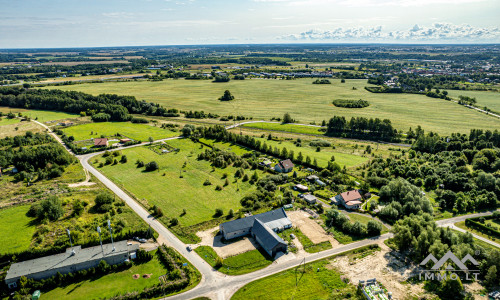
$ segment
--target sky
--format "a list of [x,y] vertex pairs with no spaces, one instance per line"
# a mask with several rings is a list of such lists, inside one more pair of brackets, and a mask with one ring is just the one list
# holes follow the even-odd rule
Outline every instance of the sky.
[[500,0],[209,0],[35,0],[0,0],[0,48],[41,48],[86,47],[166,45],[294,43],[500,43]]

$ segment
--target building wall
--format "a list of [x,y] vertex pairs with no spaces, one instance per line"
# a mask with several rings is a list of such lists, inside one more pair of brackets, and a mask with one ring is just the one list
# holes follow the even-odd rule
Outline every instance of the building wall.
[[[97,267],[100,261],[102,260],[106,261],[110,265],[123,263],[127,257],[127,252],[119,255],[109,256],[102,258],[90,261],[83,262],[78,264],[57,268],[53,268],[45,271],[27,275],[26,278],[32,278],[36,280],[46,279],[55,275],[58,273],[65,274],[91,268],[93,267]],[[20,277],[16,277],[5,281],[7,285],[14,282],[18,281]]]
[[243,236],[250,234],[251,227],[236,231],[231,232],[227,232],[223,230],[222,226],[220,226],[220,230],[222,233],[224,237],[224,239],[228,240]]

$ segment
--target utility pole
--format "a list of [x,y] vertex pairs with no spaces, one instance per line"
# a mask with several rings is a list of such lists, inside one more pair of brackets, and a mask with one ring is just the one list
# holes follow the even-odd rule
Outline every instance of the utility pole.
[[75,255],[75,252],[73,247],[71,238],[70,231],[69,229],[66,229],[67,233],[69,237],[70,243],[72,249],[71,254],[71,256]]
[[112,229],[111,224],[109,218],[107,222],[108,226],[108,230],[109,228],[112,244],[112,251],[114,252],[116,250],[114,246],[113,238],[112,233]]
[[97,230],[97,231],[99,234],[100,243],[103,256],[104,258],[104,253],[103,248],[101,234],[101,229],[98,225]]

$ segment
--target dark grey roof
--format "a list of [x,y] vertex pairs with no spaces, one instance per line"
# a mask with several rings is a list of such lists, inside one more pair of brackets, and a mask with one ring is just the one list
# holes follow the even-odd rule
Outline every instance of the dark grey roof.
[[278,236],[275,232],[258,219],[256,219],[253,226],[252,231],[253,234],[259,238],[260,244],[266,251],[271,252],[274,247],[279,244],[286,244],[282,238]]
[[[21,262],[12,264],[7,273],[5,280],[37,273],[52,269],[56,269],[67,266],[76,265],[88,261],[102,260],[104,256],[109,256],[123,255],[127,253],[127,250],[132,251],[136,251],[139,247],[138,244],[133,244],[127,249],[127,241],[125,240],[114,243],[115,251],[112,251],[112,244],[103,244],[104,255],[100,246],[101,245],[82,249],[80,245],[73,248],[68,248],[65,253],[62,253]],[[75,255],[70,254],[74,248]]]
[[287,160],[280,161],[279,164],[280,168],[283,169],[289,169],[294,167],[294,165],[290,159],[285,159]]
[[278,209],[256,215],[243,218],[227,222],[220,225],[225,232],[232,232],[248,228],[251,228],[254,224],[254,220],[257,219],[261,220],[263,223],[267,223],[273,221],[284,218],[288,218],[283,208]]

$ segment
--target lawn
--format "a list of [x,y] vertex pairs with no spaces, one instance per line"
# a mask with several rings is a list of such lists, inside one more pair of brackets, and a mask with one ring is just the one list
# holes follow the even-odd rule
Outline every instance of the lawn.
[[[246,252],[240,254],[223,259],[223,263],[222,266],[217,268],[219,272],[230,275],[240,275],[250,273],[266,267],[272,263],[272,260],[258,250],[254,250]],[[200,246],[193,250],[202,258],[213,267],[215,267],[218,256],[216,252],[209,246]]]
[[347,293],[355,297],[356,291],[356,286],[345,283],[341,280],[341,273],[328,265],[331,258],[311,263],[305,264],[305,272],[301,272],[303,267],[290,269],[252,282],[244,286],[235,293],[231,299],[235,300],[244,299],[336,299],[342,299],[346,298]]
[[20,252],[30,248],[32,237],[36,230],[36,226],[31,224],[32,218],[27,217],[26,214],[30,207],[29,205],[21,205],[8,208],[0,209],[0,241],[10,241],[7,243],[0,243],[0,253],[5,253]]
[[151,137],[155,140],[181,135],[177,132],[174,132],[167,129],[162,129],[158,127],[142,124],[138,124],[127,122],[104,122],[100,123],[90,123],[69,127],[63,130],[67,136],[73,136],[76,141],[87,140],[94,138],[100,138],[102,134],[107,137],[115,137],[118,133],[121,135],[134,140],[147,141]]
[[[242,115],[256,119],[269,119],[273,117],[282,117],[287,112],[301,123],[320,122],[336,115],[348,117],[360,117],[390,119],[396,128],[406,131],[410,127],[414,128],[420,124],[425,131],[435,131],[445,135],[454,132],[468,133],[471,128],[488,129],[498,127],[498,121],[481,113],[471,110],[452,102],[427,97],[423,95],[409,94],[370,93],[363,88],[368,85],[366,80],[348,80],[343,84],[337,79],[331,80],[333,84],[323,85],[312,85],[313,79],[276,80],[250,79],[241,81],[233,80],[227,83],[214,83],[208,80],[167,80],[155,82],[151,81],[107,82],[95,84],[90,83],[62,86],[49,86],[43,88],[80,91],[95,95],[106,93],[135,96],[139,99],[159,103],[167,107],[183,110],[196,110],[226,115]],[[361,109],[341,108],[332,106],[333,99],[361,99],[369,101],[370,106]],[[236,99],[229,102],[217,101],[224,91],[229,89]]]
[[[147,147],[136,147],[125,150],[121,153],[127,156],[128,162],[124,164],[120,163],[116,165],[107,165],[97,169],[139,199],[145,199],[150,206],[156,205],[160,207],[168,218],[177,218],[182,226],[188,226],[212,219],[216,208],[221,208],[226,215],[231,208],[235,211],[241,208],[240,200],[251,191],[255,190],[255,186],[247,182],[235,182],[234,175],[236,168],[228,167],[224,169],[213,168],[208,161],[197,159],[198,154],[205,151],[206,146],[194,142],[188,139],[177,139],[166,142],[171,146],[181,151],[162,154],[158,154]],[[137,168],[136,163],[137,159],[147,163],[154,160],[159,164],[160,170],[146,173],[143,168]],[[229,185],[225,187],[220,191],[215,190],[217,185],[223,186],[225,181],[222,177],[224,173],[228,174]],[[212,185],[205,186],[204,182],[208,179]],[[247,170],[246,174],[252,175],[254,171]],[[99,161],[103,163],[104,159],[99,157]],[[261,171],[257,171],[260,177],[262,177]],[[187,214],[182,214],[185,208]]]
[[[102,276],[56,288],[48,292],[42,294],[42,299],[68,299],[79,300],[108,298],[119,294],[136,291],[141,291],[145,288],[159,283],[158,277],[167,273],[155,254],[153,259],[149,262],[133,266],[129,269],[123,271]],[[142,276],[138,279],[133,279],[134,273]],[[151,274],[151,277],[147,279],[142,277],[145,274]]]
[[[474,228],[468,227],[465,225],[465,221],[460,221],[462,222],[455,223],[455,227],[456,225],[457,227],[465,230],[479,236],[489,240],[500,244],[500,241],[494,237],[492,236],[490,236]],[[493,223],[493,224],[498,225],[498,224]]]
[[263,130],[281,131],[293,133],[303,134],[324,135],[324,131],[322,132],[319,127],[308,126],[289,124],[270,123],[264,122],[260,122],[258,123],[254,123],[244,124],[243,127],[255,128]]
[[476,105],[482,108],[486,106],[493,111],[500,112],[500,93],[496,92],[488,91],[466,91],[452,90],[448,90],[449,96],[457,100],[460,95],[465,96],[476,98],[477,102]]
[[330,147],[322,147],[320,152],[316,152],[316,147],[311,147],[307,141],[303,141],[301,148],[297,146],[294,143],[286,141],[281,141],[269,140],[266,138],[256,138],[262,143],[266,142],[268,146],[277,147],[281,151],[285,146],[288,152],[293,151],[296,158],[300,151],[305,159],[308,155],[310,157],[312,162],[316,158],[319,166],[325,168],[333,155],[335,158],[335,162],[342,166],[351,167],[359,165],[365,163],[370,158],[356,155],[335,151],[337,150]]
[[32,119],[36,119],[41,122],[45,122],[73,118],[77,118],[81,116],[75,114],[71,114],[63,112],[43,110],[29,109],[16,108],[6,107],[0,107],[0,112],[6,114],[10,112],[17,114],[19,112],[21,112],[23,116],[27,116]]
[[[369,237],[363,236],[357,236],[345,233],[335,227],[331,227],[327,230],[332,233],[334,237],[339,243],[343,244],[347,244],[368,238]],[[351,224],[357,221],[365,225],[371,220],[375,219],[370,218],[370,217],[351,213],[351,214],[344,213],[349,217],[350,221],[351,219]],[[387,227],[381,223],[382,229],[381,234],[387,233],[388,231]],[[323,215],[321,217],[325,218]],[[375,220],[375,221],[379,222],[380,221]]]

